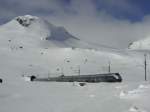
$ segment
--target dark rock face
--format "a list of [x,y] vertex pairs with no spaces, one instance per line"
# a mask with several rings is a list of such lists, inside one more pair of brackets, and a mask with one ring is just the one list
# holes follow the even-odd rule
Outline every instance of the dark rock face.
[[33,81],[36,79],[36,76],[32,75],[31,77],[30,75],[30,80]]
[[36,19],[34,18],[33,18],[29,16],[30,17],[26,16],[20,16],[16,18],[16,21],[20,24],[25,27],[27,27]]
[[82,82],[78,84],[81,86],[85,86],[87,84],[83,82]]
[[131,42],[130,44],[129,42],[128,49],[130,49],[133,44],[133,42]]
[[23,46],[19,46],[20,49],[23,49]]
[[3,81],[0,77],[0,83],[4,82]]

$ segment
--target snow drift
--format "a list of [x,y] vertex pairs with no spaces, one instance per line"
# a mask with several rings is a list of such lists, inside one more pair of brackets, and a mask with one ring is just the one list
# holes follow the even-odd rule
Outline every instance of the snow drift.
[[148,37],[143,39],[130,43],[128,48],[134,50],[150,50],[150,37]]

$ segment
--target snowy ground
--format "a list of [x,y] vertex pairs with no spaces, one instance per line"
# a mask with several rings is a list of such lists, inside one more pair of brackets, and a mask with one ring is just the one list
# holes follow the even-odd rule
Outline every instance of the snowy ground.
[[0,85],[0,112],[149,112],[150,108],[148,104],[150,95],[150,83],[146,82],[132,83],[89,83],[85,86],[81,87],[82,86],[78,86],[78,83],[74,84],[72,83],[46,82],[29,82],[19,81],[21,82],[9,83],[4,82],[6,83]]

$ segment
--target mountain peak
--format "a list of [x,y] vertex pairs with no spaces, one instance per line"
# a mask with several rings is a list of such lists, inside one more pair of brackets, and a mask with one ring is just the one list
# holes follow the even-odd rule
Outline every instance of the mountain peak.
[[17,20],[18,23],[25,27],[27,27],[34,21],[40,18],[37,18],[39,17],[29,15],[25,15],[23,16],[19,16],[14,19]]
[[[7,23],[1,26],[0,29],[3,30],[4,33],[5,31],[7,36],[8,34],[14,37],[15,38],[25,37],[29,37],[30,38],[26,38],[25,41],[29,39],[35,40],[39,41],[41,43],[48,45],[47,43],[51,44],[55,46],[72,46],[73,43],[78,43],[79,39],[74,36],[62,26],[57,26],[46,20],[45,19],[34,16],[29,15],[25,15],[23,16],[19,16],[14,18],[14,19]],[[41,41],[38,40],[43,40]]]

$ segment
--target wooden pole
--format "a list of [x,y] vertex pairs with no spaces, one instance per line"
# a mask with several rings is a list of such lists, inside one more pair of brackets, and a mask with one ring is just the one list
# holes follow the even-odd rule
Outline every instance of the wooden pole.
[[109,74],[111,71],[111,67],[110,69],[111,65],[110,67],[110,62],[109,60],[108,70]]
[[78,72],[80,76],[81,69],[80,71],[80,65],[78,66],[79,68],[78,67],[79,70]]
[[144,63],[145,75],[145,81],[147,81],[147,58],[146,60],[147,55],[145,53],[144,55],[145,60]]

